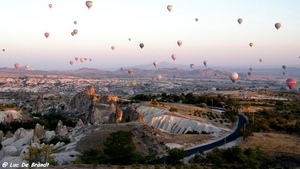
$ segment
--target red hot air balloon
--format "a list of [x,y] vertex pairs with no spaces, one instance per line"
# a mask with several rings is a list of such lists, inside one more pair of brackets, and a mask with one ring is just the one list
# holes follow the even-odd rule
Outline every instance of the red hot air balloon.
[[44,36],[47,38],[49,37],[49,33],[47,32],[43,34],[45,35]]
[[17,70],[19,68],[19,64],[17,63],[15,63],[14,66]]
[[88,8],[89,9],[92,7],[93,3],[92,1],[86,1],[86,5]]
[[286,81],[286,85],[290,88],[288,89],[291,89],[296,86],[297,82],[296,79],[292,78],[288,78]]

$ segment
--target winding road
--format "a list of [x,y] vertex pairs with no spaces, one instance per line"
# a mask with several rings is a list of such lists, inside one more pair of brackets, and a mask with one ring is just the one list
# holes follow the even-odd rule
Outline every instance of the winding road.
[[223,138],[204,145],[200,145],[192,148],[186,149],[185,150],[185,157],[187,157],[197,153],[198,152],[205,151],[224,145],[226,143],[230,142],[238,138],[239,129],[243,127],[246,122],[247,124],[247,119],[242,115],[239,114],[238,117],[238,123],[234,131],[230,134]]

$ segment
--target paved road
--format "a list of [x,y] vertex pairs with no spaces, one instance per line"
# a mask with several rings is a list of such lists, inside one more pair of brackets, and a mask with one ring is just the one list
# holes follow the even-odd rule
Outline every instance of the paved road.
[[234,132],[233,132],[227,136],[221,139],[214,142],[203,145],[200,145],[200,146],[185,150],[185,157],[187,157],[191,155],[195,154],[199,151],[206,151],[220,146],[225,144],[225,140],[226,138],[226,143],[230,142],[238,138],[238,133],[240,128],[242,128],[247,121],[245,117],[241,115],[238,115],[238,123],[236,128]]

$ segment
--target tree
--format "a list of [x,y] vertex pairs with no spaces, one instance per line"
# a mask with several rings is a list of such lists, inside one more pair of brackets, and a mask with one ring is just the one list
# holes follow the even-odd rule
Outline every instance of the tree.
[[52,165],[57,164],[52,155],[51,157],[51,155],[53,151],[52,146],[48,145],[44,145],[44,146],[40,148],[38,147],[28,147],[29,150],[28,155],[24,160],[26,160],[30,165],[30,167],[33,162],[36,163],[45,163],[47,162]]
[[184,157],[185,153],[183,149],[174,148],[172,149],[168,148],[167,150],[168,156],[167,155],[166,160],[167,164],[171,164],[174,165],[183,163],[181,161]]
[[104,152],[108,159],[107,162],[111,164],[122,164],[126,165],[131,164],[137,162],[135,161],[137,156],[135,153],[136,148],[132,138],[132,133],[128,131],[123,131],[121,130],[116,132],[111,133],[109,137],[106,140],[104,144]]

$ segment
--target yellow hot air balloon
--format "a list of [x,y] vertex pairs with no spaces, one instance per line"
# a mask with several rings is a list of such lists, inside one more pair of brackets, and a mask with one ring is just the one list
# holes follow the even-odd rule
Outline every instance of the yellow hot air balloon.
[[240,25],[243,21],[243,20],[244,19],[240,18],[237,20]]
[[86,1],[86,5],[88,8],[89,9],[92,7],[93,3],[92,1]]
[[51,9],[53,5],[52,4],[48,4],[48,7]]
[[73,32],[76,36],[78,32],[78,30],[76,29],[74,29]]
[[180,40],[178,40],[177,43],[179,47],[182,45],[182,41]]
[[176,54],[172,54],[172,56],[171,56],[173,60],[176,60],[177,59],[177,55]]
[[252,47],[253,45],[253,43],[249,43],[249,46]]
[[162,78],[161,74],[160,76],[159,74],[157,77],[157,80],[161,80]]
[[281,23],[275,23],[275,27],[278,31],[281,27]]
[[132,87],[136,86],[137,84],[137,82],[135,80],[131,82]]
[[158,64],[158,62],[156,61],[154,61],[153,64],[156,68]]
[[115,46],[111,46],[111,49],[114,50],[115,48]]
[[171,12],[173,8],[173,6],[172,5],[168,5],[167,8],[169,12]]
[[233,83],[237,80],[239,76],[238,77],[238,73],[234,72],[230,75],[230,78]]

